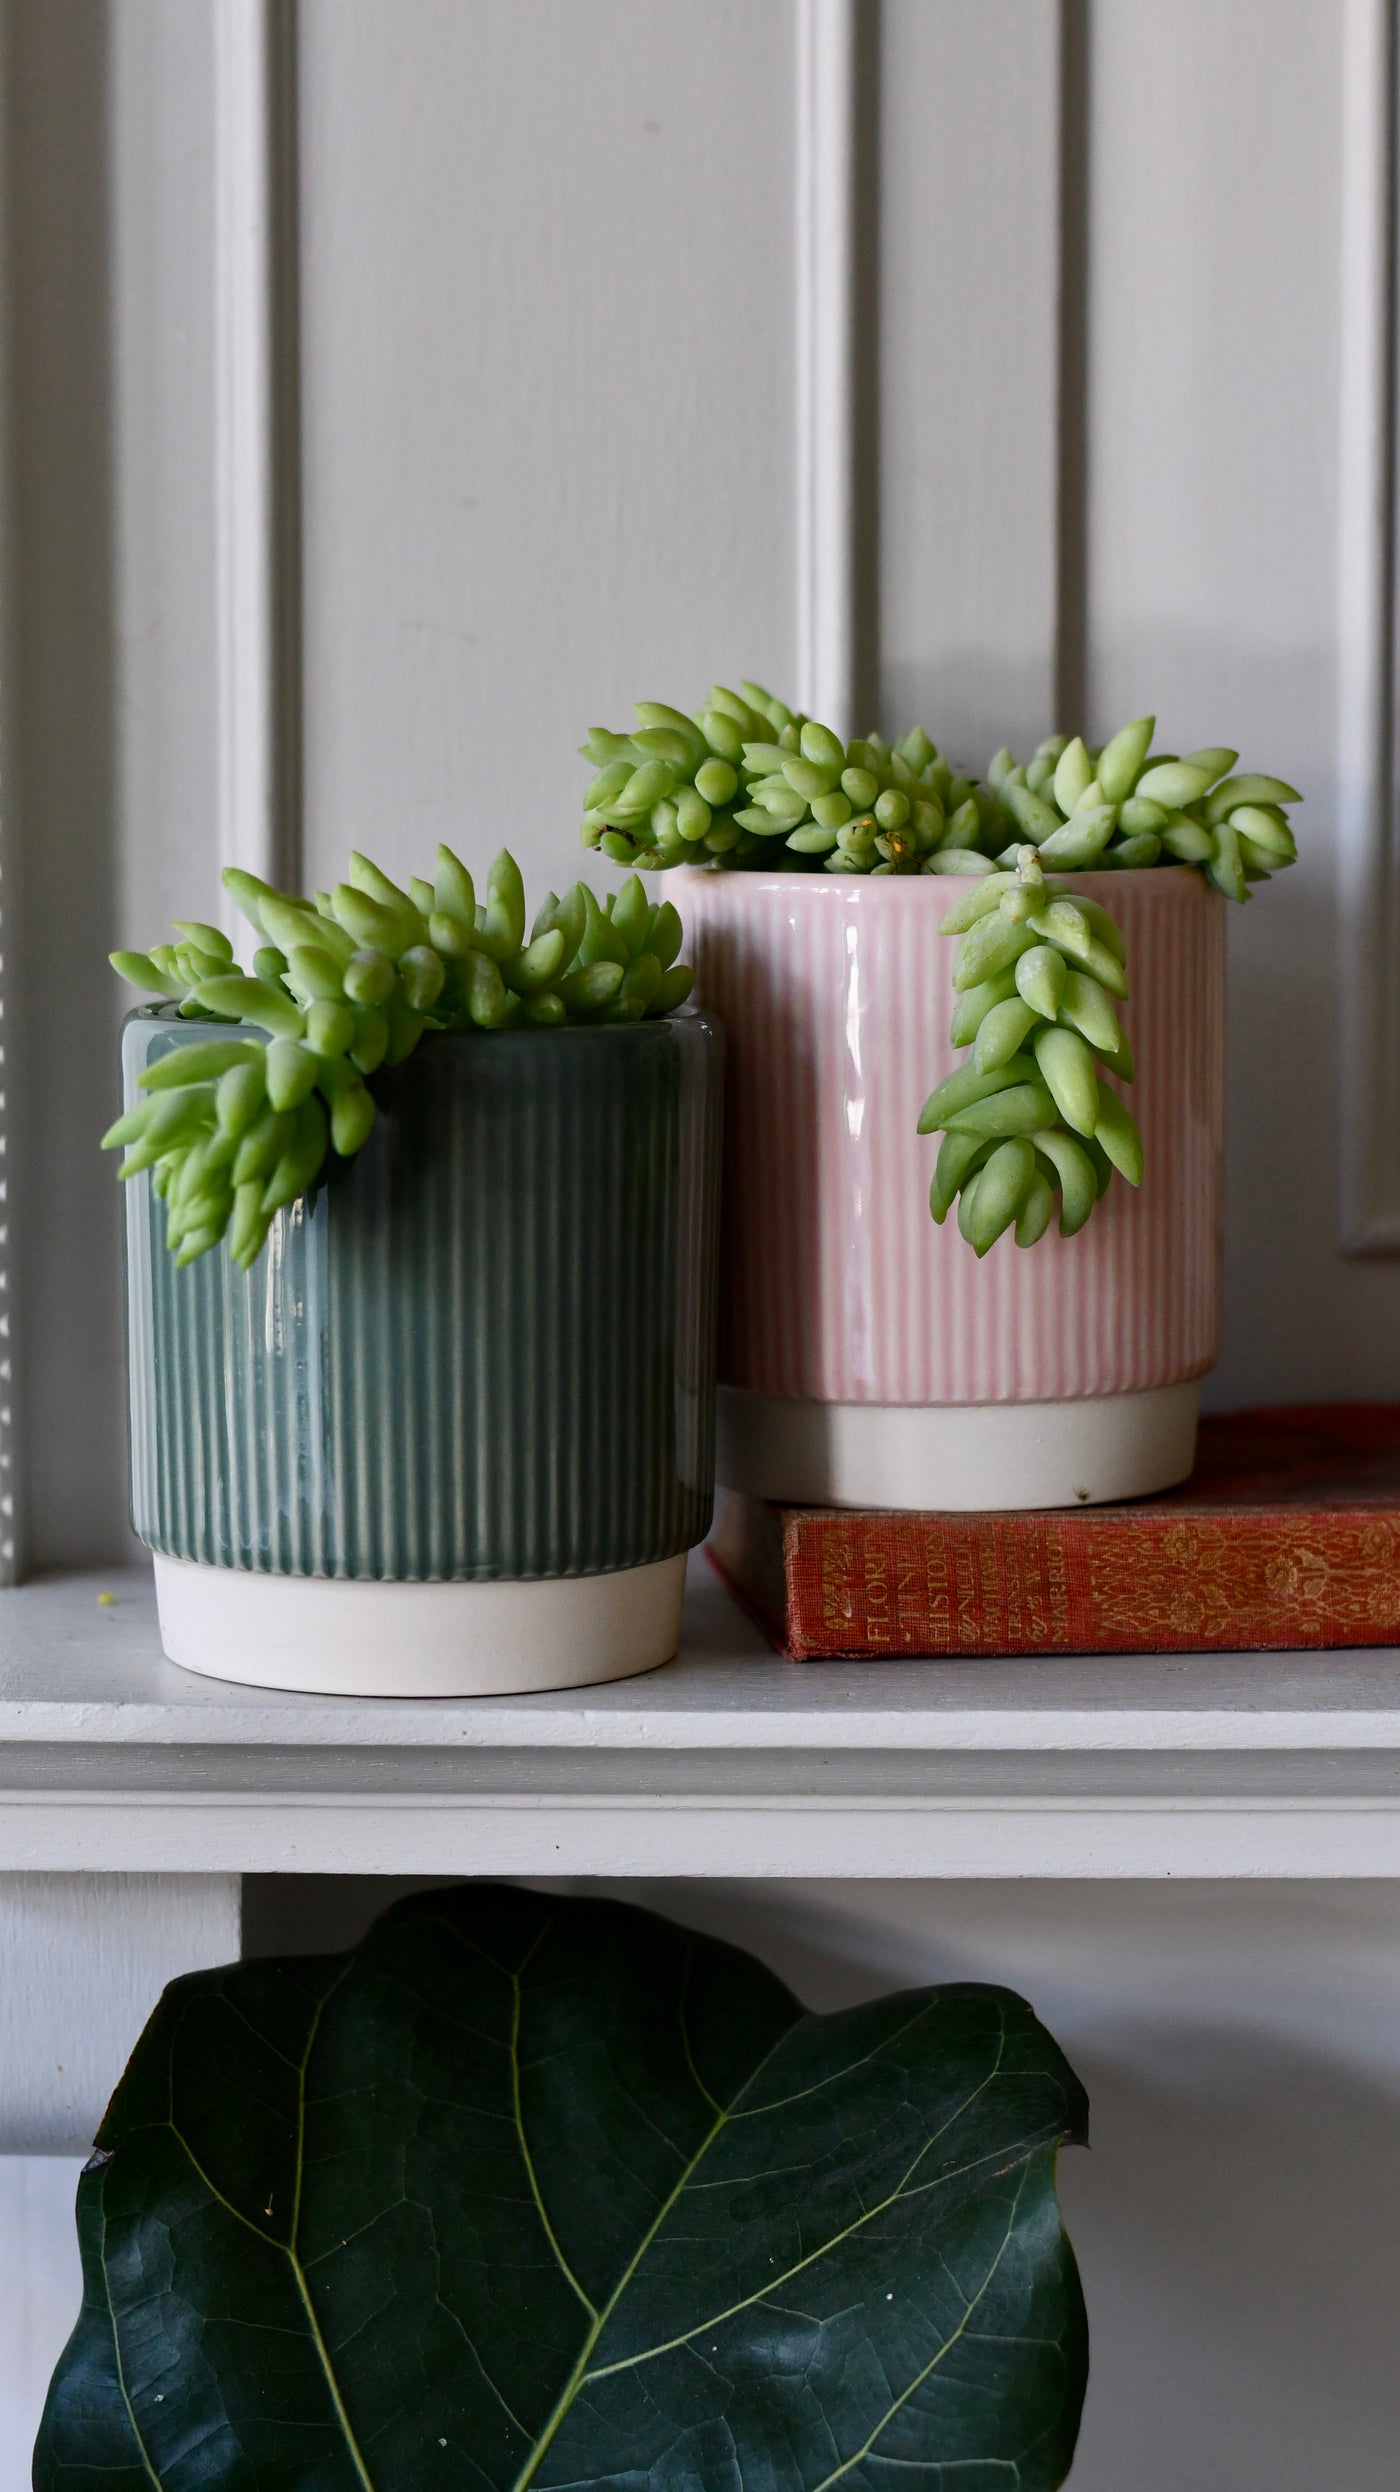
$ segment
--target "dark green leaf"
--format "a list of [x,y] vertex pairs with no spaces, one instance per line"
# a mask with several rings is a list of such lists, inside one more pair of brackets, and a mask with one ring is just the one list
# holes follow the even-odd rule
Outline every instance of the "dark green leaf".
[[85,2305],[50,2392],[35,2467],[45,2492],[763,2492],[1039,2492],[1062,2481],[1072,2453],[1087,2369],[1082,2299],[1053,2193],[1057,2143],[1084,2135],[1084,2096],[1056,2047],[1013,1993],[971,1985],[901,1994],[840,2015],[811,2016],[752,1958],[628,1907],[471,1886],[412,1898],[386,1915],[352,1954],[197,1973],[167,1990],[120,2085],[79,2192]]

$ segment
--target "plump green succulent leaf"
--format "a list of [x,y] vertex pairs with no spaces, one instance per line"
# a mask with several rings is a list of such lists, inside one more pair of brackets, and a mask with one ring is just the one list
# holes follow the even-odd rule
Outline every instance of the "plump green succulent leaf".
[[[1205,746],[1183,757],[1150,751],[1156,721],[1143,715],[1091,750],[1082,735],[1049,734],[1025,765],[1005,745],[993,756],[981,784],[954,770],[921,726],[890,743],[876,734],[843,742],[827,724],[805,717],[745,677],[738,692],[717,685],[694,715],[656,703],[637,704],[639,727],[629,738],[593,729],[582,748],[595,772],[584,790],[581,839],[621,866],[649,872],[687,863],[737,870],[983,877],[1012,864],[1020,842],[1034,841],[1047,863],[1068,872],[1139,870],[1190,863],[1228,897],[1248,898],[1248,886],[1295,860],[1294,836],[1280,808],[1299,799],[1288,782],[1256,773],[1234,777],[1235,749]],[[1261,838],[1226,817],[1251,805],[1270,815]]]
[[[477,905],[472,877],[449,848],[438,848],[433,882],[414,876],[407,894],[363,854],[352,854],[347,881],[309,901],[231,868],[224,883],[261,937],[252,978],[235,963],[229,940],[203,921],[177,921],[183,944],[111,955],[119,974],[174,1005],[181,1020],[242,1024],[247,1036],[227,1030],[189,1046],[179,1038],[139,1079],[146,1091],[190,1093],[163,1111],[164,1123],[130,1112],[110,1128],[103,1147],[124,1147],[123,1179],[151,1170],[166,1211],[166,1241],[182,1265],[228,1234],[233,1259],[246,1267],[259,1253],[275,1211],[317,1180],[329,1150],[348,1157],[363,1147],[374,1127],[376,1107],[365,1081],[407,1059],[429,1030],[556,1029],[577,1022],[661,1017],[677,1009],[691,990],[693,972],[678,960],[683,928],[673,906],[654,906],[636,876],[604,909],[582,883],[546,899],[527,944],[524,886],[514,858],[503,849],[490,866],[485,905]],[[219,1082],[217,1124],[232,1165],[206,1171],[198,1155],[215,1123],[214,1082]],[[643,731],[657,737],[679,732],[662,722]]]
[[[1125,942],[1105,906],[1046,878],[1038,849],[1021,845],[1012,869],[978,883],[945,913],[939,931],[959,940],[951,971],[955,994],[952,1043],[972,1050],[925,1101],[917,1131],[944,1135],[929,1195],[931,1216],[941,1224],[957,1200],[959,1231],[980,1259],[1010,1230],[1019,1249],[1033,1247],[1049,1231],[1058,1198],[1060,1234],[1069,1238],[1083,1226],[1115,1172],[1136,1186],[1143,1174],[1142,1142],[1128,1108],[1100,1078],[1099,1063],[1126,1081],[1133,1080],[1133,1048],[1110,999],[1126,997]],[[1090,761],[1083,748],[1054,740],[1037,758],[1046,787],[1067,761],[1069,792],[1076,790]],[[1125,748],[1143,743],[1151,723],[1145,720],[1124,731]]]
[[165,1992],[113,2100],[78,2192],[84,2307],[49,2393],[35,2460],[36,2492],[203,2492],[255,2482],[266,2492],[413,2492],[437,2482],[503,2492],[778,2485],[792,2490],[993,2480],[1047,2492],[1070,2467],[1088,2366],[1081,2290],[1054,2196],[1056,2149],[1086,2134],[1083,2089],[1026,2004],[1009,1991],[970,1984],[903,1993],[833,2015],[813,2015],[747,1954],[621,1904],[474,1885],[401,1902],[346,1956],[235,1966],[185,1977]]

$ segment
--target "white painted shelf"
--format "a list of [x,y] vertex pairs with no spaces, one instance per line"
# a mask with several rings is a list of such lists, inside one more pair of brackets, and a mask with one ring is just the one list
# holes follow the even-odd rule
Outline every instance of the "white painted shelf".
[[0,1870],[335,1871],[459,1874],[1028,1877],[1400,1876],[1400,1655],[1390,1652],[797,1665],[777,1659],[696,1558],[681,1656],[652,1676],[571,1694],[468,1701],[341,1700],[267,1693],[186,1676],[160,1656],[150,1578],[143,1572],[42,1581],[0,1599]]

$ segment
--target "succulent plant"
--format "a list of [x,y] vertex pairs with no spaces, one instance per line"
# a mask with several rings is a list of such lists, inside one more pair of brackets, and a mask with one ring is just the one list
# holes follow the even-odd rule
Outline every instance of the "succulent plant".
[[1034,846],[1021,846],[1013,869],[984,876],[945,915],[939,933],[961,937],[952,972],[957,997],[950,1033],[953,1044],[971,1048],[971,1058],[943,1081],[924,1104],[917,1131],[944,1133],[930,1193],[930,1211],[940,1224],[957,1200],[959,1229],[980,1258],[1009,1227],[1019,1247],[1031,1247],[1047,1232],[1058,1203],[1060,1234],[1073,1235],[1087,1220],[1117,1171],[1136,1187],[1143,1172],[1142,1146],[1132,1114],[1098,1067],[1132,1082],[1132,1053],[1113,1006],[1128,995],[1124,942],[1108,910],[1046,878]]
[[1225,896],[1243,902],[1251,884],[1296,859],[1296,845],[1284,808],[1302,800],[1291,785],[1270,775],[1234,772],[1238,754],[1230,747],[1207,747],[1181,757],[1150,752],[1156,719],[1147,715],[1120,728],[1102,747],[1088,748],[1081,737],[1052,736],[1040,745],[1028,766],[1017,765],[1007,746],[994,756],[987,773],[1009,834],[1036,844],[1045,863],[1071,870],[1194,863]]
[[1260,774],[1233,775],[1237,756],[1229,747],[1204,748],[1183,758],[1149,752],[1155,720],[1133,720],[1099,748],[1062,734],[1048,738],[1024,766],[1003,746],[980,783],[952,766],[920,726],[891,746],[876,734],[844,743],[834,732],[746,680],[737,693],[718,685],[695,717],[657,703],[637,705],[638,728],[629,736],[593,728],[582,750],[598,767],[585,799],[583,839],[616,861],[653,869],[684,862],[846,873],[942,873],[985,876],[1010,865],[1023,842],[1034,842],[1051,866],[1114,868],[1192,862],[1228,897],[1244,900],[1250,883],[1292,861],[1297,848],[1283,807],[1301,800],[1287,782]]
[[993,795],[951,768],[923,729],[915,729],[892,748],[878,734],[843,744],[831,729],[780,702],[757,683],[745,680],[737,693],[719,684],[693,718],[654,702],[637,704],[638,728],[628,737],[594,727],[581,751],[600,767],[586,794],[582,842],[597,845],[614,861],[654,869],[684,862],[846,872],[916,872],[943,855],[942,872],[969,871],[960,853],[1001,822]]
[[614,862],[659,866],[730,855],[745,844],[736,816],[748,793],[743,758],[746,741],[791,734],[795,742],[800,719],[755,683],[745,682],[739,692],[715,685],[706,706],[693,717],[662,703],[636,703],[637,726],[629,735],[592,727],[580,751],[596,768],[584,796],[583,845],[597,846]]
[[349,1158],[367,1141],[378,1113],[370,1082],[380,1067],[401,1064],[429,1032],[627,1022],[666,1015],[688,997],[694,972],[678,962],[682,921],[670,902],[652,903],[636,875],[601,903],[584,883],[546,897],[527,938],[524,888],[518,865],[504,849],[490,868],[485,904],[477,904],[471,875],[449,848],[438,848],[435,878],[400,889],[365,856],[352,855],[347,881],[307,901],[230,867],[222,880],[259,939],[251,974],[238,966],[229,937],[201,921],[176,921],[177,944],[111,954],[113,966],[137,988],[178,1007],[178,1016],[211,1024],[210,1037],[160,1054],[138,1078],[145,1095],[103,1137],[103,1148],[124,1148],[123,1179],[149,1169],[165,1208],[167,1244],[183,1267],[229,1235],[232,1259],[246,1270],[259,1255],[276,1212],[314,1184],[330,1152]]

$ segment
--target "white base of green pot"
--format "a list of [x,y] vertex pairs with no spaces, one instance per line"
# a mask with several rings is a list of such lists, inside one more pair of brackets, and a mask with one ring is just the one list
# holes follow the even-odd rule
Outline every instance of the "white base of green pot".
[[597,1575],[547,1580],[415,1583],[296,1577],[199,1564],[157,1554],[154,1563],[162,1645],[170,1660],[204,1675],[263,1687],[347,1696],[448,1697],[503,1695],[590,1685],[642,1673],[670,1659],[678,1646],[686,1555]]
[[944,1406],[888,1406],[777,1399],[723,1387],[719,1388],[717,1474],[721,1484],[779,1502],[906,1510],[985,1511],[1067,1507],[1137,1497],[1173,1486],[1188,1476],[1193,1464],[1200,1387],[1195,1380],[1144,1391],[1062,1402]]

